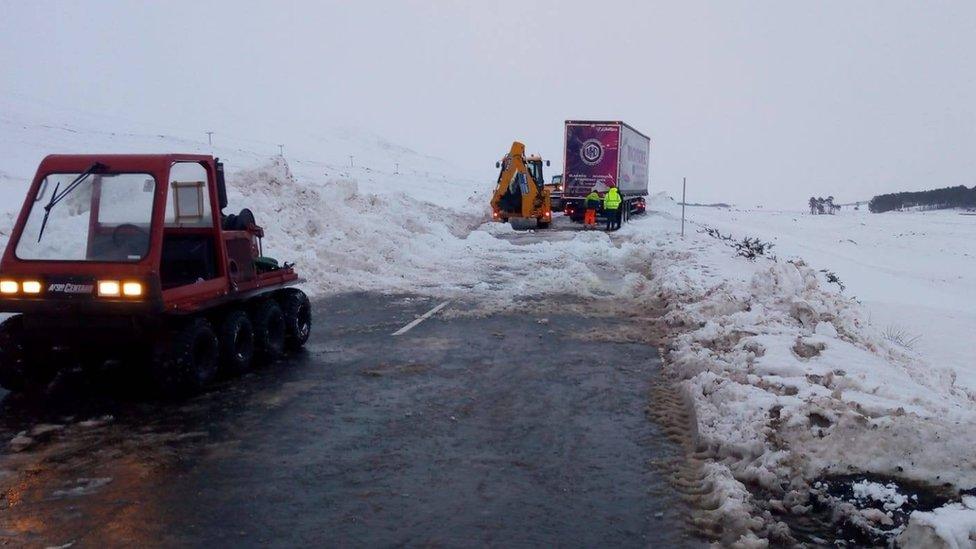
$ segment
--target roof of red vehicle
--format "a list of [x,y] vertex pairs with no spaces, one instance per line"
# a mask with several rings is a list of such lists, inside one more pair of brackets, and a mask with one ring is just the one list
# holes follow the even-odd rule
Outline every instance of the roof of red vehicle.
[[180,161],[202,162],[213,159],[210,155],[206,155],[186,153],[168,153],[164,154],[54,154],[46,156],[41,162],[38,170],[46,172],[59,171],[81,171],[87,169],[95,162],[103,163],[112,171],[131,171],[154,170],[169,167],[173,162]]

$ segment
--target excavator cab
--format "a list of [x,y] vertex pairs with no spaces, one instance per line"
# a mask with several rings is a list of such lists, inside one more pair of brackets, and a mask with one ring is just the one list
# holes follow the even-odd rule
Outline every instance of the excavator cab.
[[[543,173],[543,160],[538,156],[534,155],[526,158],[526,166],[530,174],[535,181],[537,185],[545,185],[545,179]],[[546,161],[546,165],[548,165],[548,161]]]

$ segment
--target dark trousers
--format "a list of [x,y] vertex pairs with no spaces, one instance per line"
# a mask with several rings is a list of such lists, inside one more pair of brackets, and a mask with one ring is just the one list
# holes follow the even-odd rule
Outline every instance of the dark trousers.
[[606,230],[618,230],[621,226],[621,210],[622,209],[618,208],[614,210],[605,210],[606,222]]

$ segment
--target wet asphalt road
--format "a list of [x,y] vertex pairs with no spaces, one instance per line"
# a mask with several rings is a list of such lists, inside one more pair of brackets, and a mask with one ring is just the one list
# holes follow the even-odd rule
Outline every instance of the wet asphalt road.
[[576,316],[516,317],[452,317],[450,308],[397,339],[389,334],[438,303],[429,299],[358,294],[337,297],[315,304],[316,326],[306,351],[247,376],[222,382],[209,393],[182,403],[143,402],[71,387],[46,400],[7,397],[0,408],[4,441],[26,429],[35,441],[19,454],[5,449],[0,462],[0,541],[13,545],[150,546],[607,546],[624,547],[701,545],[684,533],[687,511],[656,464],[679,454],[644,413],[659,364],[654,347],[572,335],[613,331],[613,322]]

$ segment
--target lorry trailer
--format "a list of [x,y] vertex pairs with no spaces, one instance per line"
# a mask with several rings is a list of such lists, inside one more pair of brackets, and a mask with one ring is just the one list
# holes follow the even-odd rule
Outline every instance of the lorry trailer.
[[621,207],[622,220],[626,221],[630,216],[645,212],[648,189],[650,138],[621,121],[593,121],[567,120],[565,124],[563,190],[562,200],[564,211],[574,222],[582,222],[584,214],[584,200],[586,195],[595,189],[601,196],[611,187],[616,187],[623,200]]

